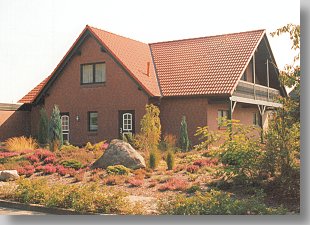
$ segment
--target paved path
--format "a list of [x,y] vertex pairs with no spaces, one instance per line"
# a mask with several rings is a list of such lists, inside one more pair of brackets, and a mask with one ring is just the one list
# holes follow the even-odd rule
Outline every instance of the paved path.
[[9,208],[0,207],[0,215],[47,215],[47,213],[43,213],[39,212],[31,211],[22,210]]

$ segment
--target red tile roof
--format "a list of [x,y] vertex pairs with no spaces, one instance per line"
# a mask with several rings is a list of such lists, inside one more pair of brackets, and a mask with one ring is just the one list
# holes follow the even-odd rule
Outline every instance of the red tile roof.
[[[152,96],[161,96],[158,83],[152,58],[149,46],[150,45],[137,41],[108,32],[96,28],[90,27],[89,28],[101,42],[117,60],[124,67],[125,67],[132,77]],[[149,70],[149,74],[147,76],[147,67],[148,61],[150,66]]]
[[[139,85],[151,96],[174,96],[197,95],[217,95],[221,94],[230,95],[233,91],[245,68],[266,31],[261,30],[199,38],[147,44],[104,31],[90,26],[86,26],[82,33],[56,68],[51,75],[44,80],[19,101],[21,103],[29,103],[33,102],[57,69],[62,63],[82,35],[86,30],[90,31],[98,40],[128,72]],[[149,76],[146,74],[148,61],[150,63]]]
[[241,76],[251,57],[261,40],[266,31],[263,30],[254,31],[207,37],[166,42],[150,44],[158,76],[161,89],[163,96],[208,95],[228,95],[232,94],[234,88]]
[[29,92],[21,99],[17,102],[22,103],[32,103],[43,88],[49,79],[50,79],[51,75],[46,78],[34,88]]

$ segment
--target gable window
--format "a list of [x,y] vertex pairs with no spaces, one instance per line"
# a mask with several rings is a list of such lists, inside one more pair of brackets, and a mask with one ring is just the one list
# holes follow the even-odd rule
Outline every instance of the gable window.
[[246,72],[244,72],[241,78],[241,80],[246,81],[247,81],[247,77]]
[[261,122],[261,117],[259,113],[258,112],[254,112],[256,113],[253,113],[253,125],[255,125],[260,126]]
[[81,65],[81,84],[88,84],[101,83],[105,82],[106,78],[106,64],[104,63],[95,63],[91,64],[85,64]]
[[91,131],[98,131],[98,112],[88,112],[88,130]]
[[218,127],[222,127],[222,125],[221,125],[223,121],[223,120],[228,118],[228,110],[218,110]]

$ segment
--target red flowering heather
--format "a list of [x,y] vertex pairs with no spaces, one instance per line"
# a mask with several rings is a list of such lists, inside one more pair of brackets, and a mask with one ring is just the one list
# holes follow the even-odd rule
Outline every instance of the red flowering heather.
[[172,178],[158,188],[159,191],[164,191],[168,190],[175,191],[182,191],[186,190],[189,186],[189,185],[188,181],[178,178]]
[[55,156],[51,151],[44,149],[37,149],[34,154],[35,155],[41,160],[45,160],[44,159],[52,156],[56,157]]
[[36,165],[36,169],[35,167],[36,172],[42,172],[44,168],[44,166],[42,165],[38,165],[37,167]]
[[0,152],[0,158],[7,158],[19,155],[19,153],[15,152]]
[[132,178],[131,177],[128,181],[128,182],[130,185],[130,186],[134,187],[138,187],[143,185],[143,183],[144,183],[142,179]]
[[187,166],[186,170],[188,171],[186,172],[195,173],[198,171],[199,167],[200,166],[194,165],[190,165],[188,166]]
[[52,156],[48,156],[48,157],[44,159],[44,163],[47,164],[51,164],[55,163],[56,159],[56,158],[53,154]]
[[43,174],[45,175],[52,174],[56,172],[56,167],[55,166],[51,164],[48,164],[44,166],[43,170]]
[[102,145],[102,149],[105,150],[108,148],[109,144],[107,143],[105,143]]
[[34,166],[30,165],[27,165],[23,167],[19,167],[17,170],[20,175],[25,175],[26,177],[30,177],[33,173],[34,175],[35,170]]
[[67,168],[67,175],[68,173],[70,177],[74,177],[77,173],[77,171],[75,169],[71,168]]
[[57,173],[61,176],[65,176],[65,175],[69,174],[69,168],[67,168],[61,165],[57,165],[56,168]]
[[25,158],[30,161],[32,163],[36,163],[40,161],[40,160],[37,155],[30,155]]
[[209,158],[205,158],[207,159],[201,159],[194,161],[193,165],[196,165],[200,167],[207,166],[216,166],[214,165],[218,164],[218,159],[214,158],[215,159]]
[[23,155],[31,153],[33,153],[33,150],[31,149],[27,149],[20,151],[20,154]]

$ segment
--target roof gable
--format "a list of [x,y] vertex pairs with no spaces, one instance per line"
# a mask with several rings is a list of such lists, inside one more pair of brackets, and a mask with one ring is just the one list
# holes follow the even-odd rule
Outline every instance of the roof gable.
[[[150,96],[161,96],[160,92],[159,87],[151,54],[148,44],[137,41],[95,28],[89,27],[90,30],[101,43],[112,55],[127,71],[142,87]],[[147,68],[149,64],[149,72],[147,75]]]
[[[57,66],[53,72],[19,101],[21,103],[33,103],[43,92],[47,90],[49,85],[51,85],[56,78],[58,74],[70,59],[75,49],[77,49],[82,42],[87,33],[91,34],[108,52],[126,71],[142,88],[149,96],[161,96],[160,91],[151,55],[148,44],[140,42],[101,30],[91,27],[87,25],[83,31]],[[149,70],[147,68],[149,64]],[[147,75],[147,69],[149,72]]]
[[242,73],[266,31],[263,30],[254,31],[207,37],[150,44],[163,96],[213,95],[231,95],[235,86],[242,75]]

